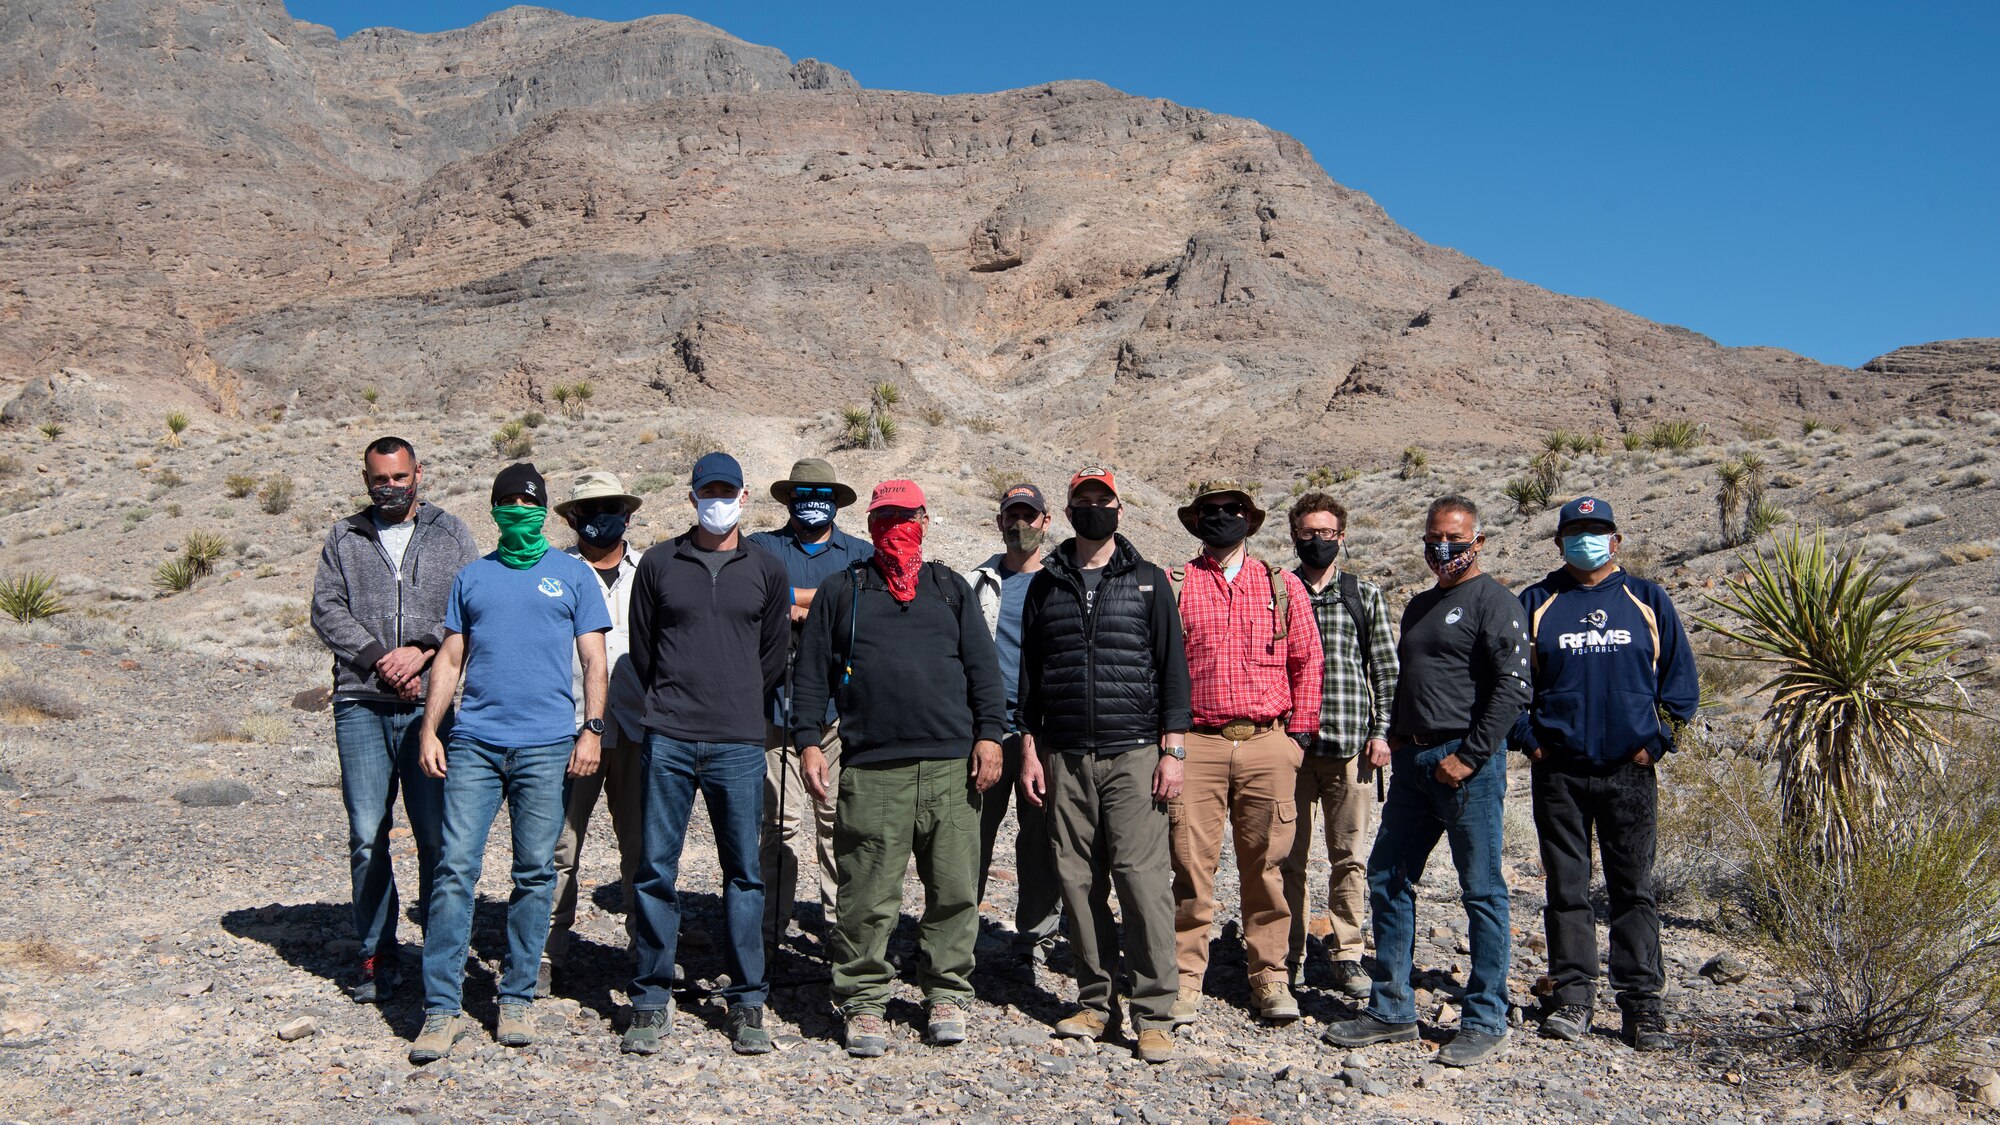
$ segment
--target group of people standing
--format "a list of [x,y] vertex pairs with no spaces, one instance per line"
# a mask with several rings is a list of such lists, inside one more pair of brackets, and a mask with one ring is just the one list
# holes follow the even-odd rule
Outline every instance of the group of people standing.
[[[1527,755],[1545,868],[1551,977],[1542,1033],[1573,1040],[1590,1031],[1600,965],[1589,889],[1594,832],[1611,896],[1611,981],[1635,1047],[1667,1047],[1657,915],[1652,900],[1655,764],[1698,704],[1692,654],[1671,603],[1660,589],[1617,568],[1619,537],[1608,502],[1587,496],[1564,506],[1555,538],[1563,565],[1517,598],[1479,567],[1484,538],[1473,502],[1448,495],[1427,511],[1422,546],[1437,583],[1411,600],[1396,634],[1381,590],[1339,566],[1349,513],[1333,496],[1307,492],[1288,511],[1295,566],[1254,558],[1246,548],[1269,514],[1236,484],[1207,484],[1176,514],[1202,548],[1182,566],[1148,562],[1118,529],[1123,503],[1112,471],[1087,465],[1069,480],[1063,512],[1073,535],[1053,546],[1049,501],[1032,482],[1004,490],[994,524],[1003,548],[966,575],[925,556],[928,502],[916,481],[884,480],[867,499],[865,540],[835,525],[860,498],[823,459],[805,458],[768,491],[788,512],[782,529],[743,533],[749,490],[734,458],[710,452],[692,467],[687,530],[641,553],[624,536],[641,501],[608,472],[583,472],[554,512],[577,537],[566,551],[548,543],[548,486],[531,464],[507,465],[491,488],[499,548],[480,557],[463,522],[418,498],[423,471],[409,442],[387,436],[363,453],[371,505],[330,530],[315,583],[312,623],[334,654],[334,715],[349,823],[360,1001],[384,1002],[398,986],[397,894],[387,849],[398,787],[418,852],[425,1020],[409,1058],[429,1063],[474,1029],[461,1004],[475,887],[500,802],[509,805],[513,864],[495,1040],[516,1047],[534,1040],[529,1006],[565,973],[575,912],[577,855],[601,792],[619,845],[632,978],[625,1052],[656,1053],[672,1020],[682,848],[697,791],[707,805],[723,882],[724,1031],[737,1053],[768,1052],[766,958],[789,935],[803,870],[817,869],[832,992],[850,1055],[876,1057],[889,1047],[888,1000],[900,971],[922,989],[925,1041],[949,1046],[967,1038],[981,900],[1010,795],[1016,795],[1018,903],[1006,971],[1029,980],[1065,934],[1078,996],[1054,1035],[1103,1040],[1128,1021],[1138,1058],[1172,1059],[1174,1030],[1202,1019],[1223,834],[1234,844],[1251,1009],[1268,1024],[1297,1020],[1299,990],[1320,986],[1366,1006],[1322,1035],[1343,1047],[1414,1039],[1415,890],[1437,841],[1450,840],[1473,951],[1459,1028],[1438,1061],[1469,1066],[1497,1056],[1509,1039],[1510,919],[1500,830],[1509,748]],[[917,956],[899,968],[888,952],[912,858],[924,890]],[[1331,866],[1326,940],[1307,935],[1315,813]],[[1384,769],[1390,772],[1380,830],[1368,839]]]

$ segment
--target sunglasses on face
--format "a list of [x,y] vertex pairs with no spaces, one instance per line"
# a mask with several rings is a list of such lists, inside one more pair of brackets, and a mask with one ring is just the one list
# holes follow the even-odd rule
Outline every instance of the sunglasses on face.
[[1230,516],[1239,516],[1245,514],[1246,506],[1241,502],[1229,501],[1231,502],[1210,503],[1201,505],[1199,511],[1201,515],[1218,514]]
[[791,493],[793,501],[807,501],[830,500],[835,496],[834,488],[821,486],[799,487],[794,486]]

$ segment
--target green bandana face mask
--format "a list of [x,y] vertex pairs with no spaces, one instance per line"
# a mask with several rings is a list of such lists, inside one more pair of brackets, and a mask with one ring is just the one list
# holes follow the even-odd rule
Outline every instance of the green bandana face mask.
[[503,564],[514,569],[528,569],[537,563],[550,546],[542,531],[548,513],[539,506],[509,505],[492,507],[491,514],[500,532],[498,557]]

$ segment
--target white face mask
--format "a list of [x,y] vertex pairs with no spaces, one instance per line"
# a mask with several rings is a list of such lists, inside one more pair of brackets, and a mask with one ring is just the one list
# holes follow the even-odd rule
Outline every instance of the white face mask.
[[740,520],[742,505],[739,497],[724,498],[703,498],[697,500],[698,519],[702,528],[715,536],[726,535]]

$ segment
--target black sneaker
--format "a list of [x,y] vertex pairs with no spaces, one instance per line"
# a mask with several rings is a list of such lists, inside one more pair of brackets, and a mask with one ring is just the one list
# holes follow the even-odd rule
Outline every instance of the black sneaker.
[[1371,994],[1372,978],[1358,961],[1335,961],[1332,966],[1333,988],[1343,996],[1355,1000],[1367,999]]
[[671,1010],[664,1009],[634,1010],[632,1020],[621,1041],[620,1052],[651,1056],[661,1050],[661,1040],[671,1021]]
[[745,1055],[758,1055],[771,1052],[773,1048],[772,1038],[763,1026],[764,1007],[760,1006],[742,1005],[731,1005],[725,1015],[724,1028],[735,1053]]
[[395,953],[384,953],[361,960],[359,977],[356,984],[350,989],[350,995],[356,1003],[385,1004],[391,999],[400,981]]
[[1547,1038],[1570,1042],[1581,1040],[1590,1033],[1593,1020],[1593,1011],[1590,1006],[1579,1004],[1566,1004],[1558,1007],[1544,1017],[1541,1026],[1541,1034]]
[[1656,1011],[1627,1013],[1624,1021],[1623,1038],[1638,1051],[1663,1051],[1672,1049],[1678,1044],[1667,1029],[1663,1015]]
[[1492,1061],[1505,1053],[1509,1043],[1509,1035],[1504,1032],[1498,1035],[1483,1032],[1470,1028],[1463,1028],[1437,1052],[1435,1059],[1441,1065],[1455,1067],[1468,1067]]
[[1393,1024],[1378,1020],[1365,1012],[1357,1018],[1331,1024],[1321,1033],[1321,1039],[1331,1046],[1355,1048],[1390,1042],[1410,1042],[1420,1038],[1417,1023]]

